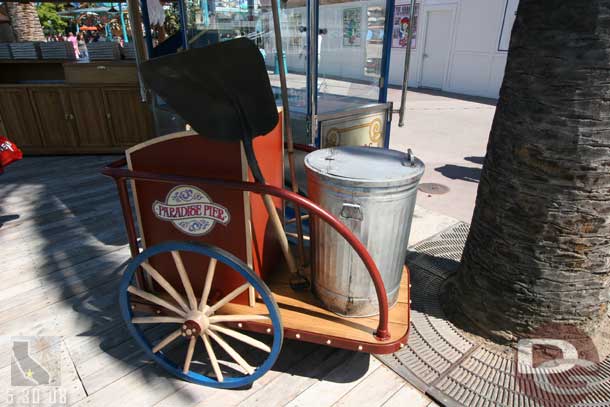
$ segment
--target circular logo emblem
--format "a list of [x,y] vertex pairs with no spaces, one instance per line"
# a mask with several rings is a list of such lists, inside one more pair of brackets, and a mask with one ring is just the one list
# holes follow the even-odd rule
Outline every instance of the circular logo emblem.
[[152,208],[156,217],[162,220],[171,222],[175,227],[184,233],[193,236],[202,236],[207,234],[212,230],[216,223],[220,223],[226,226],[230,221],[230,215],[228,210],[224,207],[213,202],[205,192],[195,186],[185,185],[181,185],[173,188],[166,196],[165,202],[155,201]]
[[328,131],[328,132],[326,136],[326,140],[325,147],[329,148],[330,147],[334,147],[339,146],[339,133],[338,129],[334,128],[333,128]]
[[382,124],[380,119],[379,118],[375,118],[370,124],[369,131],[369,137],[370,141],[374,143],[378,143],[381,139],[382,135],[381,129],[382,131]]
[[596,405],[595,401],[601,397],[606,400],[610,399],[610,394],[608,387],[610,380],[610,373],[604,370],[599,357],[597,349],[591,338],[579,329],[571,325],[553,324],[539,328],[529,338],[518,340],[515,363],[517,383],[523,392],[543,406],[557,406]]

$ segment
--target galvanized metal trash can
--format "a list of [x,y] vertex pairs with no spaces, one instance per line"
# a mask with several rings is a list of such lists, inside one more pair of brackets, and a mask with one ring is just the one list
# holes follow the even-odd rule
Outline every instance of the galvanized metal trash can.
[[[424,164],[411,154],[387,149],[351,146],[322,149],[308,154],[305,159],[309,198],[336,216],[350,228],[367,248],[379,268],[387,293],[390,307],[397,303],[400,284],[416,198],[417,187],[424,171]],[[328,309],[343,316],[369,316],[378,314],[378,302],[373,283],[363,263],[348,243],[332,228],[313,218],[311,235],[313,255],[312,262],[312,284],[315,293]]]

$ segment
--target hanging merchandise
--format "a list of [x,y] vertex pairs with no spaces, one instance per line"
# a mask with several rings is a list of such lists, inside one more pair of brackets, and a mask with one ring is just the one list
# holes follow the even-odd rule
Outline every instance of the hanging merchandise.
[[146,0],[150,22],[151,25],[158,25],[163,26],[165,19],[165,12],[161,3],[160,0]]

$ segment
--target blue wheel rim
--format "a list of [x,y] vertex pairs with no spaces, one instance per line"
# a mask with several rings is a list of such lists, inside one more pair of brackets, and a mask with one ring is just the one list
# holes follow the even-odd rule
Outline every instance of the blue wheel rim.
[[[131,260],[121,281],[119,299],[121,314],[132,336],[143,350],[158,364],[173,375],[184,380],[209,387],[222,388],[235,388],[247,386],[262,376],[273,366],[279,355],[283,340],[283,329],[279,313],[279,309],[270,291],[261,279],[242,261],[233,255],[219,248],[209,245],[199,243],[179,242],[170,241],[148,248]],[[144,335],[140,328],[131,322],[133,314],[129,301],[128,288],[132,281],[135,273],[141,263],[154,255],[171,251],[194,252],[206,256],[215,258],[220,262],[227,265],[237,272],[249,282],[260,295],[269,312],[269,317],[272,321],[273,341],[269,355],[261,365],[255,368],[253,374],[240,377],[225,377],[223,383],[202,374],[190,371],[186,374],[160,351],[155,354],[152,350],[153,346]]]

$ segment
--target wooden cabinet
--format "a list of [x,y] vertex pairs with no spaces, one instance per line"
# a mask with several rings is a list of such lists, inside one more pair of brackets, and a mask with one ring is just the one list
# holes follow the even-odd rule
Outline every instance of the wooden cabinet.
[[152,116],[147,105],[140,101],[136,66],[133,62],[121,61],[111,61],[87,63],[41,60],[0,60],[0,135],[4,135],[13,141],[27,154],[79,154],[122,153],[125,149],[154,136],[154,128]]
[[109,130],[109,124],[106,115],[102,89],[98,88],[77,87],[67,89],[71,112],[69,114],[72,119],[78,135],[77,143],[80,148],[101,148],[113,145],[113,140]]
[[152,116],[146,104],[140,102],[138,88],[133,86],[86,85],[73,85],[60,84],[56,85],[31,85],[0,86],[0,131],[18,145],[27,154],[122,153],[125,149],[154,136]]
[[133,88],[117,88],[104,88],[104,97],[107,118],[110,125],[115,144],[122,146],[128,147],[153,137],[152,119],[146,104],[140,102],[138,90]]
[[34,110],[30,102],[30,98],[27,89],[23,88],[0,88],[0,114],[2,123],[7,136],[19,146],[26,149],[31,148],[41,148],[43,145],[35,117]]
[[74,128],[72,122],[73,118],[67,105],[66,94],[65,89],[53,87],[44,87],[40,88],[30,88],[30,93],[31,101],[36,113],[40,130],[43,137],[45,147],[52,149],[59,149],[66,148],[71,149],[77,146]]
[[0,135],[4,136],[5,135],[7,134],[7,131],[4,125],[3,118],[2,120],[2,116],[0,113]]

